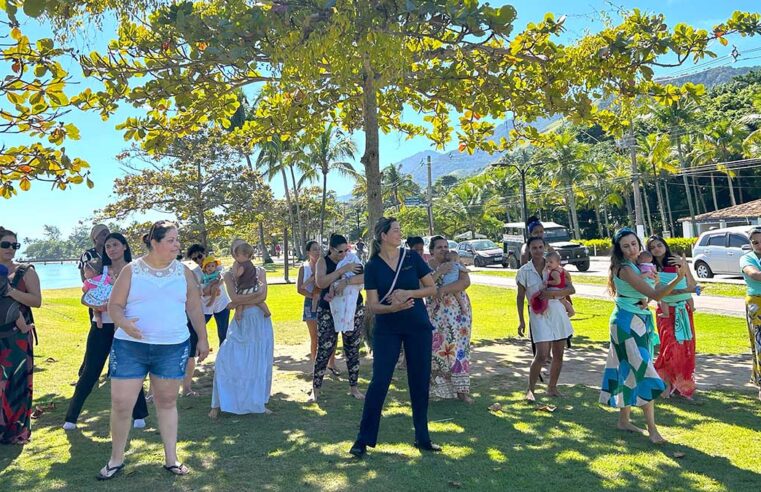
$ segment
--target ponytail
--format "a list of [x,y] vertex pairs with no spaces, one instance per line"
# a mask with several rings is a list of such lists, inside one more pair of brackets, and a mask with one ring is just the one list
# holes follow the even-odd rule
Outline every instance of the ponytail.
[[371,242],[370,257],[371,258],[378,256],[381,250],[381,240],[382,234],[388,233],[393,223],[398,222],[396,218],[392,217],[381,217],[376,223],[373,229],[373,237]]
[[370,258],[372,258],[379,255],[379,254],[381,250],[381,245],[380,240],[379,240],[374,237],[371,239],[370,250]]

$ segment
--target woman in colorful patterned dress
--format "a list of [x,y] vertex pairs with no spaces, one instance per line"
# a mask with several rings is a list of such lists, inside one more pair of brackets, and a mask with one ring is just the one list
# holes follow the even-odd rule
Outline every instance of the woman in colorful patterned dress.
[[645,414],[649,438],[655,445],[667,442],[658,432],[654,415],[654,401],[665,389],[665,384],[653,366],[653,351],[659,343],[658,336],[654,329],[652,315],[646,304],[648,299],[660,300],[669,294],[685,275],[685,265],[680,265],[677,275],[670,283],[652,287],[646,282],[636,264],[637,257],[643,248],[639,238],[630,228],[623,228],[614,235],[608,284],[611,294],[615,296],[615,307],[610,320],[610,342],[606,366],[601,387],[600,403],[621,409],[617,427],[627,432],[645,433],[630,422],[631,406],[641,406]]
[[751,381],[759,387],[758,397],[761,401],[761,227],[750,228],[749,234],[752,250],[741,257],[740,267],[747,286],[746,299],[746,311],[752,357],[753,357]]
[[[655,369],[667,385],[664,397],[668,398],[674,393],[691,400],[695,389],[694,373],[695,369],[695,332],[691,299],[696,285],[695,281],[690,271],[686,269],[685,277],[670,294],[661,300],[656,311],[656,322],[661,344],[658,356],[654,364]],[[646,240],[646,249],[652,254],[660,283],[667,284],[676,276],[681,260],[672,254],[664,239],[655,235]],[[666,305],[668,310],[664,312]]]
[[435,236],[430,240],[429,248],[432,256],[428,265],[434,270],[433,277],[437,290],[437,296],[428,298],[427,308],[430,319],[434,327],[432,346],[432,367],[430,389],[430,395],[446,399],[456,398],[471,404],[469,371],[470,367],[470,342],[472,323],[472,310],[469,298],[465,291],[470,285],[469,273],[460,270],[458,280],[448,285],[443,285],[443,277],[456,264],[446,259],[449,252],[447,240],[441,236]]
[[34,269],[28,265],[22,265],[14,262],[15,253],[20,247],[16,233],[0,227],[0,265],[7,267],[10,286],[6,295],[19,303],[21,312],[27,324],[27,331],[22,331],[14,326],[9,331],[0,331],[0,408],[0,444],[27,444],[31,435],[31,422],[33,379],[33,347],[34,329],[31,308],[39,308],[41,304],[41,295],[39,279]]

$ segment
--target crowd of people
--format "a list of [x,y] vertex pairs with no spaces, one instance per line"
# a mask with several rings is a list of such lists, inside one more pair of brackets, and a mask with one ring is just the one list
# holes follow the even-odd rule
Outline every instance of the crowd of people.
[[[163,468],[181,476],[190,472],[177,456],[178,395],[197,396],[192,387],[195,365],[210,354],[206,325],[214,317],[219,339],[209,417],[216,420],[222,412],[236,414],[267,413],[272,384],[274,341],[265,270],[253,264],[255,248],[240,238],[230,244],[231,267],[227,268],[202,245],[192,244],[181,254],[179,231],[174,222],[156,221],[143,238],[143,254],[137,258],[125,237],[99,224],[90,231],[94,247],[83,253],[79,265],[83,283],[82,304],[87,307],[90,327],[78,379],[62,428],[73,432],[86,400],[101,375],[107,360],[111,391],[111,456],[96,478],[110,480],[124,469],[124,451],[131,428],[145,428],[149,401],[153,402],[165,452]],[[326,252],[315,240],[306,244],[307,257],[299,271],[296,291],[304,298],[302,317],[309,333],[312,387],[309,401],[318,403],[326,371],[339,375],[334,356],[340,332],[351,397],[364,401],[358,433],[350,453],[359,458],[377,443],[383,405],[396,367],[406,367],[415,433],[415,447],[434,452],[442,448],[431,440],[427,416],[430,397],[473,403],[470,388],[470,340],[474,315],[468,293],[471,278],[443,236],[432,237],[427,248],[419,237],[403,239],[401,225],[395,218],[381,218],[374,227],[368,251],[363,241],[352,250],[345,236],[331,235]],[[620,409],[617,427],[625,431],[646,433],[631,422],[631,407],[643,408],[649,439],[656,444],[664,442],[655,423],[655,400],[678,395],[691,400],[695,391],[695,332],[692,297],[697,285],[684,258],[673,255],[663,237],[652,236],[643,244],[633,230],[624,227],[613,236],[608,284],[615,305],[610,321],[610,343],[601,385],[600,404]],[[33,351],[37,332],[32,310],[42,305],[41,285],[33,267],[13,261],[20,244],[16,233],[0,228],[0,331],[0,442],[24,444],[30,440],[33,380]],[[524,398],[533,402],[544,365],[550,364],[546,395],[557,398],[564,353],[573,336],[573,280],[544,238],[544,227],[534,216],[527,223],[529,233],[516,279],[519,336],[529,335],[534,353]],[[741,272],[747,284],[747,321],[753,355],[752,380],[761,387],[761,227],[749,230],[752,250],[741,259]],[[372,351],[372,378],[365,394],[358,386],[362,341],[367,338]],[[658,302],[654,318],[648,302]],[[149,394],[143,387],[149,375]]]

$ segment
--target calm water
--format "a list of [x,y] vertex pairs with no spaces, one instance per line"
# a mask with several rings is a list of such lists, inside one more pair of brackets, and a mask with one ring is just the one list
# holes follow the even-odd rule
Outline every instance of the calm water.
[[80,274],[75,263],[53,263],[45,264],[35,263],[34,267],[39,276],[42,289],[54,289],[76,287],[81,287],[82,283],[80,279]]

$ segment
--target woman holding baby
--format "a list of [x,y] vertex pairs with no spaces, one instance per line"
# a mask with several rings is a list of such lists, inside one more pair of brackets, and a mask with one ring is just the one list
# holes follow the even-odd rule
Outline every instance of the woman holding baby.
[[363,267],[357,256],[349,252],[348,242],[343,235],[332,234],[329,241],[329,253],[317,260],[315,274],[315,285],[320,291],[319,303],[317,308],[318,330],[318,339],[317,352],[314,365],[313,386],[310,402],[318,401],[323,380],[330,359],[336,348],[339,331],[341,333],[348,372],[350,392],[353,397],[360,400],[364,399],[364,394],[357,388],[360,362],[359,351],[362,340],[361,334],[364,318],[363,298],[359,292],[364,282]]
[[472,312],[470,300],[465,290],[471,285],[468,271],[460,264],[455,252],[450,252],[447,240],[441,236],[434,236],[429,243],[431,258],[428,263],[433,271],[432,276],[437,289],[436,295],[427,299],[427,309],[431,323],[434,327],[432,346],[432,361],[430,391],[431,396],[447,399],[457,398],[467,403],[472,403],[469,393],[470,389],[469,367],[470,361],[470,342],[472,323]]
[[[684,277],[668,295],[660,300],[656,313],[657,327],[660,338],[660,350],[654,365],[657,372],[666,384],[664,397],[668,398],[675,393],[685,398],[691,399],[695,389],[694,373],[695,369],[695,332],[693,316],[694,304],[692,297],[697,285],[689,268],[686,268]],[[653,263],[657,272],[658,279],[661,284],[667,284],[676,277],[682,261],[672,254],[665,240],[661,236],[653,235],[646,241],[646,249],[652,256]]]

